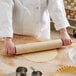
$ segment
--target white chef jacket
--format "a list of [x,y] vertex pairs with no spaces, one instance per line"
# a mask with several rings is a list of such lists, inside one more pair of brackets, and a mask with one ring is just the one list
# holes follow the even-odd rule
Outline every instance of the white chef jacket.
[[71,24],[69,24],[67,19],[66,16],[65,10],[63,2],[63,0],[0,0],[0,37],[12,37],[13,35],[13,33],[25,35],[28,35],[35,36],[47,39],[50,39],[50,17],[51,17],[55,24],[55,26],[56,30],[60,30],[61,28],[65,28],[69,26]]

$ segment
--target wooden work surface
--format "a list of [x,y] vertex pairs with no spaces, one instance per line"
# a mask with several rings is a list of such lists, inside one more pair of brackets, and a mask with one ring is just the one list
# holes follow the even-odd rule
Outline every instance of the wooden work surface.
[[[64,47],[60,49],[55,49],[59,52],[58,53],[57,57],[50,61],[42,63],[38,63],[29,61],[24,58],[23,55],[12,57],[8,57],[0,55],[0,76],[5,76],[5,75],[10,73],[15,72],[16,68],[19,66],[24,66],[28,68],[28,72],[29,76],[31,76],[31,74],[32,70],[30,68],[31,66],[35,68],[35,69],[43,72],[43,76],[54,76],[55,73],[58,68],[64,65],[74,65],[75,66],[75,64],[73,64],[69,58],[68,53],[71,49],[76,47],[76,43],[73,43],[70,47],[69,45],[69,49],[68,47]],[[26,43],[31,42],[40,41],[42,40],[38,39],[31,37],[25,36],[27,37],[21,36],[15,36],[14,39],[15,44]],[[3,40],[0,40],[0,50],[3,46]],[[75,52],[75,49],[74,50]]]

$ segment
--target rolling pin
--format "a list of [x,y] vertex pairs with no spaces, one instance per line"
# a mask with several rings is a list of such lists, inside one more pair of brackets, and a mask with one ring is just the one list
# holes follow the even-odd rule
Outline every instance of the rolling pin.
[[[16,55],[21,54],[23,54],[28,53],[41,51],[54,49],[59,48],[62,46],[62,40],[60,39],[55,39],[57,40],[52,40],[41,42],[35,42],[31,43],[23,44],[16,45]],[[5,55],[4,51],[2,54]]]
[[37,42],[24,44],[16,45],[16,54],[21,54],[35,52],[42,51],[51,49],[60,48],[62,45],[62,40],[60,39],[56,40],[53,40],[41,42]]

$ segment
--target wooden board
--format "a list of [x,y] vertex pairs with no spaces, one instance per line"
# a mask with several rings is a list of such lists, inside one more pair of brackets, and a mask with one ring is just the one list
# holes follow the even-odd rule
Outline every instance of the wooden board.
[[[13,57],[8,57],[0,55],[0,76],[4,76],[10,73],[15,72],[16,68],[19,66],[23,66],[28,68],[28,73],[27,71],[28,75],[28,76],[32,76],[31,75],[32,70],[30,68],[31,66],[35,68],[35,69],[43,72],[43,76],[53,76],[56,70],[60,67],[64,65],[72,65],[76,66],[76,64],[73,64],[69,58],[68,53],[71,49],[76,47],[76,43],[73,43],[72,46],[67,47],[63,47],[60,49],[56,49],[58,52],[58,56],[54,59],[48,62],[42,63],[37,63],[26,60],[24,56],[22,55],[17,56]],[[14,39],[15,44],[26,43],[30,42],[41,41],[41,39],[33,38],[35,37],[31,37],[25,36],[27,37],[21,36],[15,36]],[[0,50],[3,46],[3,42],[4,41],[0,40]]]

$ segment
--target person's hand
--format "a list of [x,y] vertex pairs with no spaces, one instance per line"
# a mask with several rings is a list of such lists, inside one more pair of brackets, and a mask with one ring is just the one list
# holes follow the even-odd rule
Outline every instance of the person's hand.
[[71,45],[72,43],[72,41],[66,29],[67,28],[64,28],[60,30],[61,39],[64,46]]
[[5,51],[7,56],[11,56],[15,54],[16,51],[14,43],[13,43],[11,38],[5,38],[4,43]]

